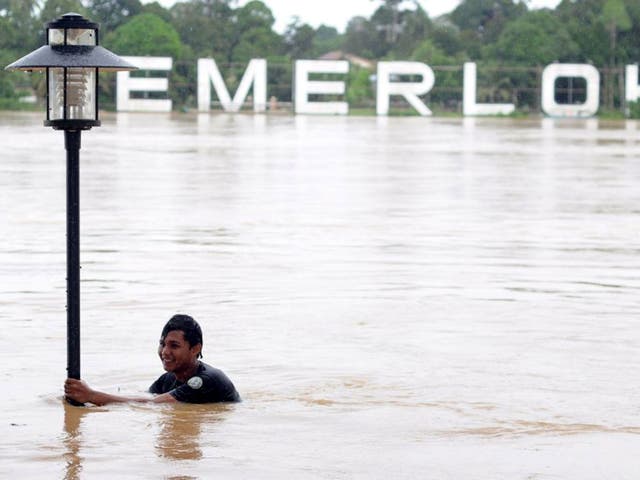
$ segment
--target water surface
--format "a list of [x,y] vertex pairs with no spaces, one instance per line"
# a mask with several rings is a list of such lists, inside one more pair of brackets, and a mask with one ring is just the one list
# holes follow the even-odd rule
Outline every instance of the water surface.
[[190,313],[204,325],[204,360],[226,371],[246,401],[231,406],[116,406],[76,409],[60,401],[65,373],[65,165],[62,133],[43,128],[39,114],[0,115],[0,227],[3,239],[0,255],[0,352],[5,390],[0,398],[0,477],[89,479],[114,478],[376,478],[571,479],[634,478],[639,468],[640,288],[640,128],[635,121],[387,118],[131,114],[106,117],[102,127],[84,133],[81,157],[82,373],[91,386],[113,392],[140,394],[162,371],[155,351],[161,326],[175,312]]

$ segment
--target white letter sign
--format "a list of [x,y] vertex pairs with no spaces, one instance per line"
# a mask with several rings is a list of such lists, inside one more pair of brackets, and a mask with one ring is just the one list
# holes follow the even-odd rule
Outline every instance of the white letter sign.
[[198,111],[203,112],[210,111],[211,99],[211,83],[216,92],[222,106],[225,111],[235,112],[239,111],[247,96],[250,88],[253,83],[253,102],[254,112],[263,112],[266,108],[267,86],[267,62],[263,59],[252,59],[249,63],[232,101],[226,85],[214,59],[198,59],[197,65],[198,85]]
[[[586,64],[558,64],[550,64],[544,69],[542,77],[542,109],[547,115],[559,117],[590,117],[597,113],[599,105],[600,75],[598,71],[594,66]],[[555,83],[557,79],[562,77],[573,78],[577,77],[584,78],[586,82],[586,98],[583,104],[560,104],[555,101]]]
[[[130,93],[134,91],[139,92],[166,92],[168,89],[168,78],[153,78],[131,77],[129,71],[118,71],[117,76],[117,111],[160,112],[170,112],[172,108],[172,102],[168,99],[134,99],[130,98]],[[168,57],[121,57],[125,60],[136,66],[142,70],[149,70],[170,71],[172,67],[172,58]]]
[[512,113],[515,109],[515,105],[511,104],[480,104],[476,103],[477,93],[477,70],[476,63],[472,62],[468,62],[464,64],[463,79],[463,114],[467,116],[496,115],[500,114],[505,115]]
[[[407,101],[411,105],[423,116],[428,116],[432,114],[431,110],[424,105],[419,96],[427,93],[433,88],[435,81],[435,76],[432,69],[428,65],[417,62],[379,62],[377,72],[377,115],[387,115],[389,111],[390,95],[402,95]],[[400,75],[419,75],[423,79],[419,82],[393,82],[392,78]]]
[[637,101],[640,96],[640,90],[638,84],[638,65],[627,65],[625,73],[625,100],[628,102],[633,102]]
[[349,61],[296,60],[295,64],[294,82],[295,96],[295,112],[301,114],[335,114],[344,115],[348,114],[348,104],[345,102],[311,102],[308,98],[310,94],[336,95],[344,95],[346,90],[344,81],[315,81],[309,80],[309,75],[313,73],[318,74],[347,74],[349,70]]

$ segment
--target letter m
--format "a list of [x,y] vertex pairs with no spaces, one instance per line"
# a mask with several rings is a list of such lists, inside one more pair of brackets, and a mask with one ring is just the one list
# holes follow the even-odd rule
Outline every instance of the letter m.
[[198,75],[198,111],[203,112],[210,111],[211,99],[211,85],[212,85],[222,106],[225,111],[234,112],[239,111],[247,97],[253,83],[253,104],[255,112],[262,112],[266,110],[267,82],[267,63],[265,59],[252,59],[249,63],[236,92],[232,100],[226,85],[214,59],[199,59],[197,63]]

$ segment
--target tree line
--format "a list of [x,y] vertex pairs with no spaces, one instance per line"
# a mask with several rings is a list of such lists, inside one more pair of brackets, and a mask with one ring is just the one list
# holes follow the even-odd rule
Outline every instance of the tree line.
[[[462,91],[462,66],[467,60],[478,63],[479,101],[515,103],[519,111],[538,111],[540,76],[543,67],[554,62],[594,64],[602,74],[602,107],[612,112],[624,109],[624,65],[638,62],[640,54],[640,0],[564,0],[554,9],[529,9],[526,0],[464,0],[448,14],[432,19],[416,0],[371,0],[379,5],[370,17],[354,16],[343,33],[328,24],[315,28],[293,17],[282,35],[274,30],[275,19],[267,1],[253,0],[241,6],[234,0],[183,0],[166,9],[157,2],[144,4],[136,0],[0,0],[0,62],[3,66],[45,43],[43,24],[71,10],[101,24],[101,44],[121,55],[140,56],[168,56],[174,59],[169,95],[177,108],[194,108],[196,92],[196,58],[215,58],[231,90],[236,87],[250,58],[265,58],[268,62],[269,95],[284,103],[291,100],[292,65],[295,59],[338,58],[358,58],[374,62],[380,60],[406,60],[426,63],[435,70],[437,82],[427,99],[435,111],[459,111]],[[0,76],[0,108],[17,108],[24,104],[18,100],[33,91],[44,93],[43,78],[1,71]],[[364,61],[352,64],[347,80],[347,101],[353,105],[369,108],[375,101],[374,71]],[[114,82],[111,76],[101,82],[103,105],[113,103]],[[582,97],[580,81],[559,87],[578,103]]]

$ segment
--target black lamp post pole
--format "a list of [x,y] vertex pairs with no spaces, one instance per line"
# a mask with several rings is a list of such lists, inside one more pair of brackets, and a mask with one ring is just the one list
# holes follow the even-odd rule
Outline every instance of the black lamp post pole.
[[65,130],[65,146],[67,153],[67,281],[67,372],[69,378],[80,379],[80,255],[79,250],[80,230],[79,207],[79,154],[81,143],[81,130]]

